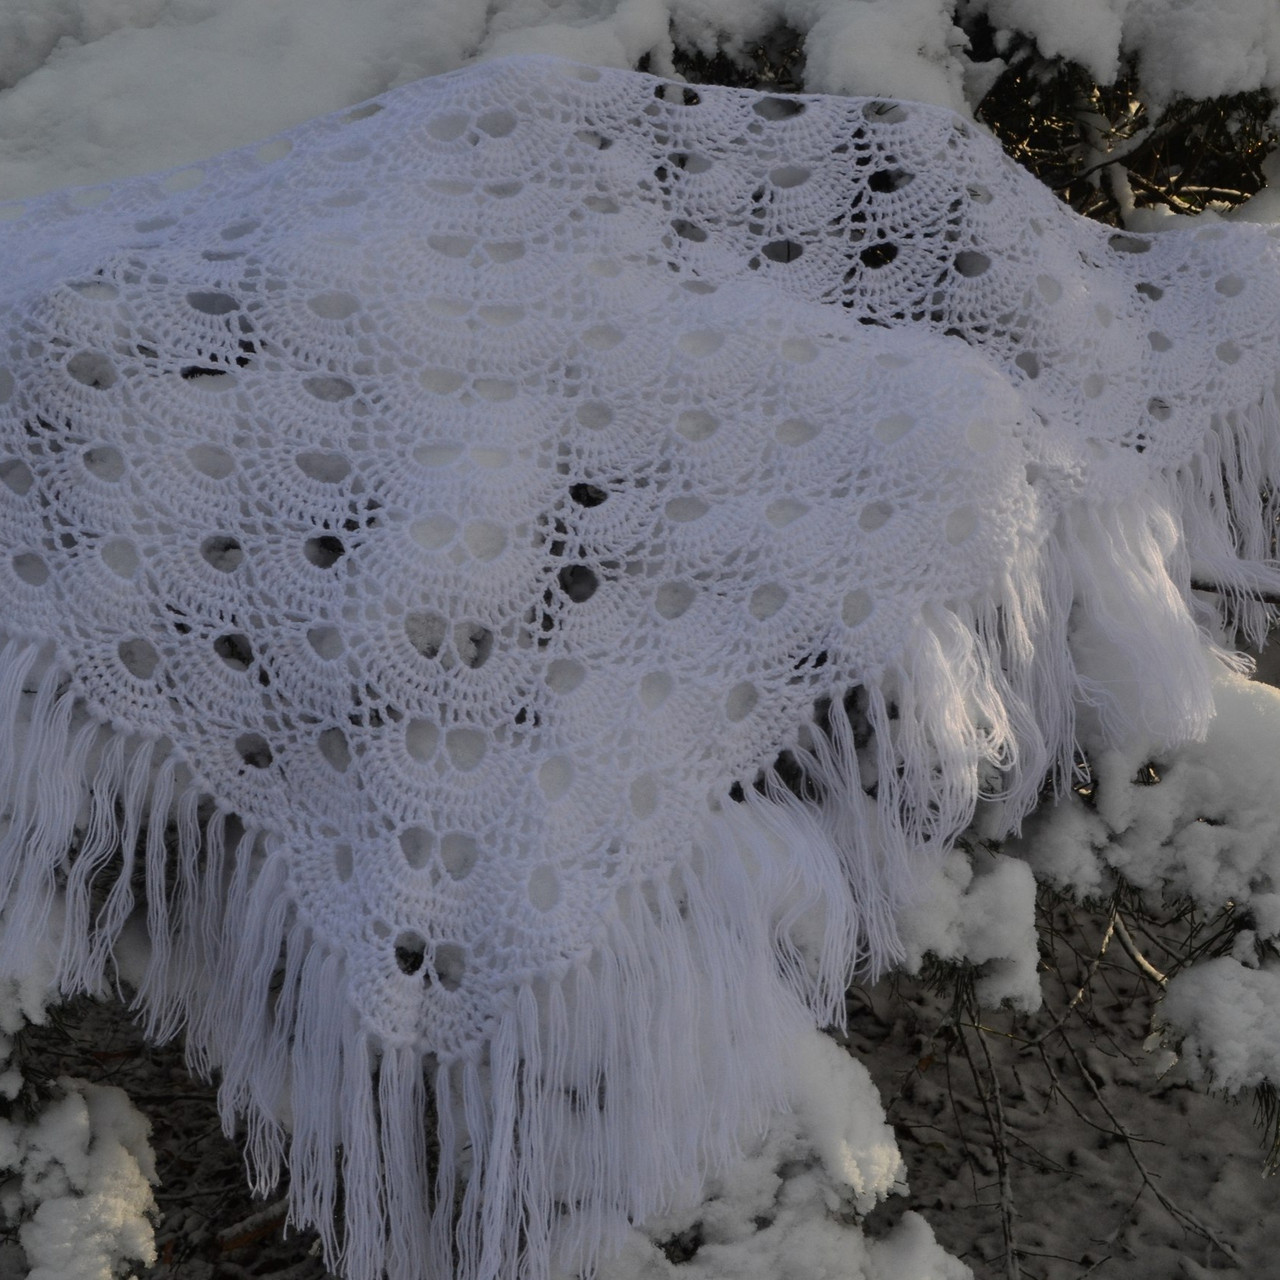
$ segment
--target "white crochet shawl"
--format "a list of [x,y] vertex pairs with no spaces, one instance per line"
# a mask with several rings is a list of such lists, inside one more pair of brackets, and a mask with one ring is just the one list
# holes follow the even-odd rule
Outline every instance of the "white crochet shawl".
[[712,1166],[784,1095],[790,1047],[800,1028],[840,1020],[847,980],[896,959],[894,908],[979,809],[990,832],[1011,830],[1051,783],[1067,781],[1082,732],[1179,741],[1202,733],[1212,708],[1200,641],[1230,621],[1258,634],[1266,612],[1246,596],[1280,589],[1271,556],[1280,456],[1274,431],[1279,243],[1263,228],[1217,225],[1153,236],[1123,235],[1074,216],[969,123],[929,106],[674,86],[647,76],[528,58],[427,80],[202,166],[0,208],[3,346],[0,350],[0,793],[7,810],[0,864],[5,969],[60,920],[62,989],[101,990],[125,926],[144,916],[150,956],[136,998],[152,1035],[184,1031],[194,1065],[219,1072],[225,1118],[241,1117],[259,1185],[288,1169],[292,1205],[350,1277],[545,1277],[558,1248],[584,1263]]

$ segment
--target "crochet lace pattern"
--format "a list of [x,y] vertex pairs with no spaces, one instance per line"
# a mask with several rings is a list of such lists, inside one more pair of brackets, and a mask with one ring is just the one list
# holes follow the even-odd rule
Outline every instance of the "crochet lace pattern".
[[320,1227],[330,1262],[352,1277],[546,1278],[556,1255],[585,1268],[627,1228],[734,1153],[739,1134],[781,1101],[797,1029],[840,1020],[847,980],[893,963],[895,907],[976,813],[993,833],[1013,830],[1050,782],[1066,784],[1081,734],[1195,738],[1213,713],[1202,642],[1265,627],[1276,511],[1277,240],[1266,228],[1211,225],[1144,237],[1081,221],[965,120],[924,105],[701,88],[537,58],[498,61],[422,82],[196,167],[0,208],[4,324],[0,363],[0,722],[2,967],[16,971],[31,940],[63,922],[59,980],[64,991],[101,990],[128,921],[142,917],[151,949],[136,1001],[152,1035],[184,1034],[195,1066],[220,1073],[224,1117],[240,1120],[258,1186],[288,1170],[293,1218]]

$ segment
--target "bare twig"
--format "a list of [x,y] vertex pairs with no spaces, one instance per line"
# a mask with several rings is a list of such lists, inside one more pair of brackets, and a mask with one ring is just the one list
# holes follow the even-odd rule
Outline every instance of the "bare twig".
[[1144,1188],[1149,1189],[1164,1209],[1176,1220],[1195,1232],[1218,1249],[1236,1266],[1242,1265],[1241,1259],[1234,1249],[1189,1211],[1176,1204],[1161,1190],[1140,1156],[1137,1147],[1138,1139],[1131,1135],[1109,1106],[1092,1074],[1069,1039],[1064,1037],[1064,1043],[1098,1104],[1113,1126],[1113,1130],[1125,1143],[1131,1159],[1141,1178]]
[[273,1234],[284,1224],[288,1211],[288,1198],[283,1198],[268,1205],[218,1233],[217,1238],[218,1246],[223,1253],[231,1252],[257,1242]]
[[977,1066],[973,1059],[964,1026],[958,1028],[962,1047],[969,1064],[987,1120],[992,1139],[998,1174],[1000,1219],[1005,1249],[1005,1263],[1008,1280],[1020,1280],[1022,1274],[1014,1229],[1015,1209],[1006,1134],[1007,1127],[999,1081],[982,1029],[974,1026],[985,1061],[990,1088],[985,1090],[980,1082]]
[[1146,958],[1136,945],[1118,912],[1113,912],[1113,926],[1116,934],[1129,957],[1143,974],[1163,987],[1168,985],[1168,978]]
[[1039,1046],[1052,1035],[1059,1031],[1076,1007],[1084,997],[1095,976],[1108,948],[1118,921],[1118,912],[1113,904],[1109,913],[1107,927],[1095,954],[1079,986],[1064,1010],[1049,1028],[1026,1044],[1020,1052],[1026,1052]]

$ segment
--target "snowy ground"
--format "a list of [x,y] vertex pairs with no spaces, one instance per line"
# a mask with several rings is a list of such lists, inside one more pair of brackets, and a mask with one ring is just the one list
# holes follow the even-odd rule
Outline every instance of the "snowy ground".
[[[1086,984],[1106,924],[1105,913],[1057,908],[1056,970],[1045,976],[1046,1006],[1035,1017],[988,1011],[983,1034],[957,1025],[949,999],[913,980],[890,981],[851,994],[849,1034],[841,1043],[871,1070],[907,1166],[908,1189],[861,1216],[792,1121],[780,1119],[758,1157],[694,1210],[638,1233],[624,1258],[604,1267],[603,1280],[912,1280],[958,1277],[904,1212],[919,1212],[943,1247],[982,1277],[1005,1275],[999,1146],[992,1080],[999,1082],[1013,1231],[1023,1277],[1045,1280],[1201,1280],[1209,1276],[1269,1276],[1280,1253],[1280,1216],[1273,1213],[1280,1184],[1262,1176],[1263,1153],[1249,1100],[1230,1102],[1189,1085],[1174,1071],[1160,1080],[1154,1056],[1143,1052],[1156,991],[1114,940]],[[67,1008],[50,1028],[29,1030],[23,1050],[29,1073],[77,1076],[123,1088],[151,1122],[159,1180],[158,1265],[136,1273],[143,1280],[324,1280],[310,1235],[282,1235],[283,1206],[249,1200],[238,1149],[221,1136],[212,1090],[189,1078],[176,1047],[147,1047],[119,1007],[84,1003]],[[896,1231],[893,1268],[879,1266],[865,1242]],[[16,1280],[28,1273],[19,1249],[0,1255],[0,1277]],[[1082,984],[1086,991],[1065,1023],[1070,1038],[1051,1031]],[[913,1237],[919,1270],[899,1266]]]

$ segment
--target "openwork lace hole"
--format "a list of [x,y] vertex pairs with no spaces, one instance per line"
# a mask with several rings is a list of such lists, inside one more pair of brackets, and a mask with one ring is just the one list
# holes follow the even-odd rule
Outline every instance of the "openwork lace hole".
[[749,682],[741,682],[732,689],[727,696],[725,705],[727,718],[732,722],[739,722],[747,717],[757,704],[759,695],[755,686]]
[[613,410],[607,405],[598,401],[589,401],[580,406],[576,411],[575,416],[579,424],[587,429],[598,430],[607,426],[613,421]]
[[560,799],[567,791],[572,782],[573,770],[571,763],[564,757],[554,757],[541,764],[538,774],[538,785],[548,800],[553,801]]
[[563,694],[571,692],[582,684],[586,677],[586,668],[580,663],[571,659],[561,658],[553,661],[549,666],[545,677],[548,687],[557,693]]
[[404,627],[406,637],[417,652],[428,659],[436,659],[439,655],[448,633],[448,622],[438,614],[427,612],[413,612],[405,616]]
[[706,230],[694,223],[684,219],[674,219],[671,225],[678,236],[693,243],[703,243],[709,238]]
[[505,108],[499,108],[484,113],[477,118],[476,124],[481,131],[495,138],[505,137],[513,132],[517,126],[518,118],[513,112]]
[[308,630],[306,638],[311,649],[322,659],[327,661],[339,657],[345,650],[345,642],[340,631],[332,626],[320,626]]
[[160,660],[160,654],[150,642],[140,637],[133,637],[122,641],[118,646],[118,655],[123,666],[136,678],[146,681],[151,679]]
[[688,106],[701,105],[702,100],[699,94],[689,86],[667,82],[663,82],[655,86],[653,93],[654,99],[675,105]]
[[559,904],[561,897],[561,887],[559,875],[552,866],[543,865],[534,869],[529,878],[528,885],[528,895],[530,903],[536,910],[545,912],[553,909]]
[[806,104],[793,99],[776,97],[764,97],[755,102],[752,109],[756,114],[769,121],[780,121],[790,119],[803,113],[806,109]]
[[343,454],[335,452],[313,451],[306,451],[296,455],[296,461],[300,470],[310,478],[323,483],[336,484],[347,478],[351,470],[351,464]]
[[572,500],[579,505],[585,508],[592,508],[600,505],[606,501],[608,494],[605,490],[586,482],[576,484],[570,487],[569,493]]
[[763,247],[762,252],[765,257],[774,262],[781,263],[790,263],[800,258],[804,251],[804,246],[798,241],[787,239],[782,239],[767,243]]
[[118,297],[119,292],[115,285],[101,280],[91,280],[80,282],[73,282],[68,287],[81,297],[96,301],[111,301]]
[[405,747],[408,754],[413,760],[420,762],[428,761],[434,754],[438,745],[440,734],[438,727],[432,722],[421,719],[414,719],[409,722],[405,730]]
[[411,826],[400,831],[399,842],[402,854],[408,866],[415,870],[421,870],[427,867],[431,860],[434,842],[431,833],[425,828],[418,826]]
[[337,402],[351,397],[355,392],[355,386],[345,378],[325,375],[306,378],[303,382],[303,388],[316,399],[325,402]]
[[492,652],[493,646],[493,632],[480,624],[463,622],[455,626],[453,632],[454,647],[462,664],[473,669],[478,669],[486,663]]
[[991,266],[991,260],[986,254],[973,250],[964,250],[957,254],[954,261],[955,270],[962,276],[968,278],[974,278],[985,274]]
[[245,671],[253,662],[253,650],[248,637],[241,633],[227,633],[216,638],[213,643],[214,652],[231,670]]
[[19,459],[8,459],[0,463],[0,481],[17,496],[23,496],[29,491],[34,482],[34,476],[29,467]]
[[468,113],[452,111],[436,113],[427,121],[426,130],[431,137],[444,142],[456,141],[464,135],[470,126],[471,118]]
[[263,736],[254,732],[241,734],[235,741],[235,750],[246,765],[258,769],[267,769],[273,762],[274,756],[269,744]]
[[813,423],[797,418],[789,418],[780,423],[775,429],[775,437],[782,443],[795,447],[805,444],[814,439],[819,434],[819,430]]
[[346,549],[341,540],[334,536],[326,534],[313,537],[306,541],[303,549],[305,557],[309,563],[321,569],[331,569],[345,553]]
[[82,456],[86,470],[99,479],[112,483],[118,482],[123,477],[125,470],[125,460],[120,451],[110,446],[95,446],[85,451]]
[[210,566],[222,572],[230,573],[237,569],[244,560],[244,552],[237,539],[229,535],[212,535],[205,539],[200,548],[201,555]]
[[422,970],[426,956],[426,941],[418,932],[406,929],[397,935],[394,945],[394,956],[398,967],[402,973],[411,976],[418,974]]
[[246,219],[228,225],[221,230],[220,237],[225,241],[232,241],[250,234],[258,229],[261,224],[257,219]]
[[115,538],[108,541],[101,546],[100,554],[105,564],[121,578],[130,579],[135,575],[140,565],[140,556],[134,544],[126,538]]
[[471,836],[463,833],[453,832],[445,835],[440,842],[440,860],[447,874],[453,879],[459,881],[466,879],[479,860],[480,853],[477,841]]
[[688,583],[677,579],[660,585],[655,595],[655,608],[659,615],[668,620],[673,620],[683,615],[693,603],[696,594],[694,588]]
[[354,857],[350,844],[343,843],[336,846],[333,851],[335,872],[340,882],[347,883],[351,880],[354,872]]
[[844,598],[841,614],[845,626],[854,627],[859,626],[870,617],[874,606],[873,600],[869,592],[864,589],[859,589],[848,593]]
[[773,186],[779,189],[788,189],[801,185],[810,178],[811,172],[808,168],[797,165],[784,165],[771,170],[768,176]]
[[462,985],[467,969],[466,953],[460,945],[445,943],[437,947],[434,953],[432,967],[439,985],[446,990],[455,991]]
[[598,578],[594,571],[585,565],[570,565],[560,570],[557,576],[560,587],[569,600],[575,603],[581,603],[591,598],[598,588]]
[[193,466],[197,471],[211,479],[221,480],[230,475],[235,468],[235,463],[230,453],[221,447],[207,444],[199,444],[190,447],[187,451],[187,456]]
[[915,175],[899,168],[890,168],[877,171],[868,179],[868,185],[871,190],[878,193],[891,193],[901,189],[910,184],[914,179]]
[[468,728],[457,728],[449,731],[445,737],[446,753],[452,766],[460,772],[469,772],[479,766],[487,754],[487,737],[482,731]]
[[179,371],[180,378],[184,381],[191,382],[209,382],[214,383],[229,378],[228,370],[214,366],[193,364],[184,366]]
[[336,772],[344,774],[351,764],[351,752],[349,743],[343,731],[335,726],[325,730],[319,735],[318,744],[321,755]]
[[754,618],[763,621],[773,616],[782,608],[789,596],[786,588],[776,583],[767,583],[758,587],[753,591],[749,604],[749,611]]
[[221,292],[192,291],[186,294],[186,301],[191,308],[201,313],[213,316],[223,316],[238,310],[240,304],[234,296]]
[[75,354],[67,361],[66,368],[70,377],[84,386],[97,390],[106,390],[113,386],[117,380],[117,374],[112,361],[102,352],[84,350]]
[[861,251],[859,257],[864,266],[873,269],[879,269],[893,262],[898,255],[898,247],[892,243],[884,242],[878,242]]
[[353,294],[340,291],[332,291],[319,294],[308,299],[307,305],[312,312],[321,318],[340,320],[348,318],[361,308],[359,301]]

